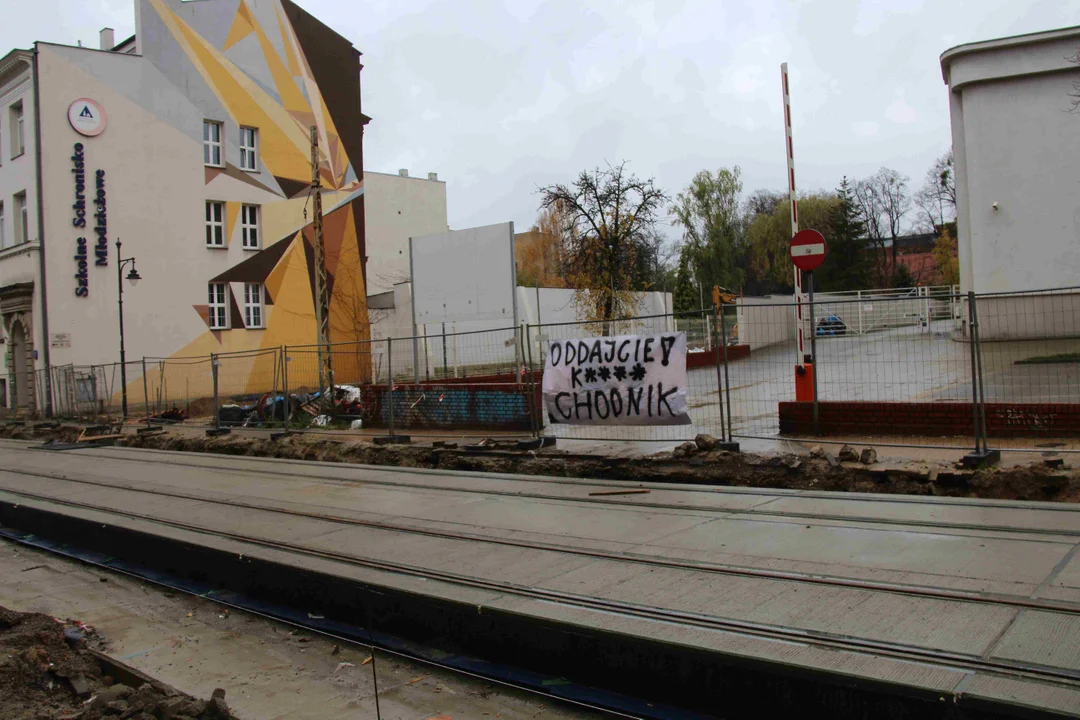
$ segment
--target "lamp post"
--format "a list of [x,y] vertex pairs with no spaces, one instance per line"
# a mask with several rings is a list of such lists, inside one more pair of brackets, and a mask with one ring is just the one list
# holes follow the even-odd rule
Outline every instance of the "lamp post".
[[124,421],[128,418],[127,384],[126,379],[126,360],[124,336],[123,295],[123,267],[130,263],[131,269],[127,276],[128,280],[134,287],[141,278],[135,267],[135,257],[125,259],[121,257],[121,242],[118,238],[116,242],[117,252],[118,298],[119,331],[120,335],[120,350],[122,397],[122,411]]

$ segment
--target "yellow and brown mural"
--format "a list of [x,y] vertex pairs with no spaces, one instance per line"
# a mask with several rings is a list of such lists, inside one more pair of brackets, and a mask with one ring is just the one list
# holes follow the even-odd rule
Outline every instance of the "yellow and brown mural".
[[[310,126],[318,128],[319,174],[323,195],[325,252],[329,284],[332,342],[368,340],[364,261],[365,257],[362,134],[368,118],[360,112],[359,53],[343,38],[288,0],[206,0],[192,4],[171,0],[142,0],[140,51],[179,84],[207,118],[223,122],[225,167],[205,167],[206,199],[224,201],[227,241],[240,243],[237,222],[243,204],[259,204],[263,250],[246,254],[224,271],[192,282],[229,284],[229,330],[210,330],[208,305],[194,305],[192,310],[206,322],[207,331],[174,352],[174,358],[259,350],[315,342]],[[263,283],[265,290],[265,330],[246,330],[237,289],[243,283]],[[233,146],[240,127],[258,128],[259,172],[237,168]],[[252,358],[246,382],[252,392],[265,385],[264,359]],[[340,368],[341,375],[360,380],[367,376],[368,368]],[[314,379],[297,376],[293,381],[304,385]],[[245,373],[234,370],[233,378],[243,378]]]

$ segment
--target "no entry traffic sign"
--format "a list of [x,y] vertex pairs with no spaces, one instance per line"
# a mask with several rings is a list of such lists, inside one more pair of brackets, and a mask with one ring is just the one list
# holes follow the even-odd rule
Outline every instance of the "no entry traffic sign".
[[790,245],[790,253],[792,261],[796,267],[803,271],[812,271],[821,265],[826,256],[826,242],[824,237],[820,232],[810,229],[800,231],[793,236]]

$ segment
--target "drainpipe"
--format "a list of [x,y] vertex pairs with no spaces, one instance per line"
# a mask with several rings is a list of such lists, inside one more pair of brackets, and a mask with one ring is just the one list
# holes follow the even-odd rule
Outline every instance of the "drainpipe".
[[52,417],[53,412],[49,320],[47,297],[46,262],[46,252],[43,207],[44,203],[42,170],[43,166],[42,153],[43,144],[41,120],[41,97],[38,64],[38,43],[35,42],[33,51],[32,80],[34,100],[35,148],[37,217],[39,248],[41,315],[41,325],[43,333],[43,344],[42,353],[46,369],[45,378],[46,417]]

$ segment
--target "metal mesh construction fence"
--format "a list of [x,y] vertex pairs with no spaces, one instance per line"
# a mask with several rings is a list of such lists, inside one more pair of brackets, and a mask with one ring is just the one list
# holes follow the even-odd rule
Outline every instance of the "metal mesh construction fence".
[[[289,346],[283,349],[287,388],[296,397],[289,427],[325,427],[330,423],[356,428],[376,428],[393,434],[400,432],[451,434],[460,430],[502,429],[529,432],[533,425],[526,377],[522,367],[521,331],[514,327],[452,334],[427,335],[318,346]],[[340,410],[331,418],[323,418],[325,405],[318,400],[329,386],[324,377],[327,356],[335,390],[332,402]]]
[[[125,365],[63,366],[0,377],[4,410],[32,417],[113,418],[122,415],[126,389],[128,417],[202,424],[327,427],[321,416],[331,414],[330,426],[442,435],[502,431],[586,440],[643,442],[691,440],[699,432],[753,439],[793,438],[812,443],[850,438],[886,445],[967,449],[982,445],[1022,450],[1073,449],[1080,434],[1080,287],[1017,293],[959,294],[953,287],[819,294],[811,323],[806,302],[800,325],[796,320],[797,303],[786,297],[744,298],[721,308],[617,320],[545,324],[317,346],[295,346],[195,357],[147,358]],[[691,426],[576,426],[553,423],[543,410],[540,387],[547,349],[553,341],[620,335],[640,335],[685,331],[688,349],[688,397]],[[796,337],[800,330],[813,352],[812,383],[801,379]],[[328,356],[333,375],[333,414],[323,398],[330,382],[320,375]]]
[[[738,437],[774,438],[780,426],[779,411],[782,403],[796,402],[797,368],[813,355],[812,371],[819,403],[834,402],[883,404],[906,403],[972,402],[972,367],[969,345],[953,309],[966,304],[962,298],[948,290],[932,297],[902,295],[829,299],[822,305],[815,304],[812,324],[808,304],[804,303],[802,325],[796,323],[796,302],[771,300],[740,303],[737,310],[740,341],[749,346],[749,356],[730,365],[734,431]],[[966,447],[972,444],[958,438],[936,439],[930,436],[898,441],[904,444],[936,444]],[[796,333],[802,330],[806,357],[799,358]],[[883,435],[880,429],[867,428],[868,432]]]

